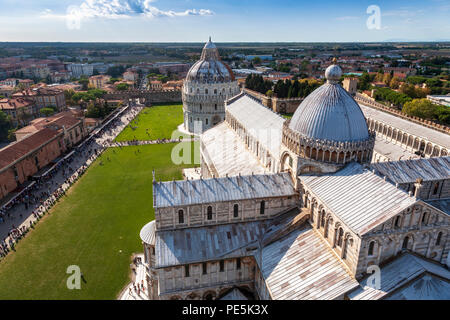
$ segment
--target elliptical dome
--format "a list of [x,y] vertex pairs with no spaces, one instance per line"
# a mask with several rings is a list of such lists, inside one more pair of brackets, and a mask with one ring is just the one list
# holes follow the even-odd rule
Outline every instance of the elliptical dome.
[[366,120],[362,111],[359,106],[350,94],[339,84],[339,80],[342,74],[341,68],[335,64],[331,64],[326,70],[325,74],[327,82],[315,90],[303,100],[295,112],[289,124],[290,129],[299,133],[305,137],[314,139],[344,142],[350,142],[361,141],[369,139],[369,134]]

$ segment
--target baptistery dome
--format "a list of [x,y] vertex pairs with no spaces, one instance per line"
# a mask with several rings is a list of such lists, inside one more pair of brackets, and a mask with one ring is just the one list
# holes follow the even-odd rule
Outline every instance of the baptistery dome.
[[202,52],[200,60],[195,63],[190,69],[187,75],[186,80],[192,81],[205,82],[219,82],[234,81],[235,79],[234,75],[231,69],[228,65],[224,63],[220,60],[220,56],[217,48],[214,43],[211,43],[211,37],[205,45]]
[[240,93],[238,84],[230,67],[221,61],[217,47],[210,39],[203,48],[200,60],[195,63],[189,70],[183,85],[182,94],[184,118],[184,129],[190,132],[197,133],[201,133],[225,119],[225,112],[224,101]]
[[333,64],[327,68],[325,74],[327,82],[307,96],[297,109],[292,118],[289,125],[290,129],[297,132],[306,137],[310,138],[343,142],[360,141],[367,140],[369,136],[366,120],[359,106],[348,92],[339,84],[339,80],[342,74],[341,68],[337,65]]

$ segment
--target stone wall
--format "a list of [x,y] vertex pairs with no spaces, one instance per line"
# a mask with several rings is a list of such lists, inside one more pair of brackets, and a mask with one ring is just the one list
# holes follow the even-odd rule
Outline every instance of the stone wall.
[[126,101],[130,99],[141,99],[141,102],[148,104],[156,103],[181,102],[182,100],[181,94],[181,90],[162,90],[158,91],[146,90],[129,90],[127,91],[115,91],[105,94],[104,99],[107,100],[124,100]]
[[300,104],[305,98],[283,98],[271,97],[249,89],[243,88],[244,92],[252,96],[261,101],[263,105],[270,108],[275,112],[283,114],[288,113],[294,113]]
[[[159,269],[157,269],[159,286],[159,298],[163,300],[197,300],[210,298],[213,299],[217,298],[222,292],[227,290],[236,285],[246,286],[249,288],[253,287],[255,264],[253,257],[244,257],[240,258],[226,259],[219,261],[211,261],[171,267]],[[220,269],[222,264],[223,270]]]
[[444,125],[441,125],[431,121],[412,116],[409,116],[396,109],[392,107],[387,106],[377,102],[373,99],[371,99],[359,93],[355,93],[354,99],[359,103],[372,107],[376,109],[381,110],[396,116],[413,122],[422,125],[426,127],[431,128],[444,133],[450,134],[450,128]]
[[[297,197],[294,196],[290,197],[277,197],[261,199],[253,199],[225,202],[220,202],[207,204],[162,208],[156,208],[155,213],[156,229],[160,230],[177,229],[198,226],[213,225],[237,222],[252,221],[270,218],[298,205]],[[264,214],[260,214],[260,207],[263,200],[265,201],[265,205]],[[238,217],[234,217],[234,205],[238,203]],[[183,209],[183,223],[179,223],[179,211]],[[212,219],[208,220],[208,207],[212,207]]]
[[[448,233],[450,222],[450,218],[433,207],[423,203],[417,203],[413,206],[408,208],[375,228],[363,236],[358,261],[356,275],[363,275],[366,271],[368,266],[373,264],[377,265],[393,257],[402,252],[405,242],[405,238],[408,237],[408,241],[405,249],[419,254],[425,257],[436,261],[445,264],[447,259],[450,244]],[[369,251],[371,241],[374,243],[371,255]],[[440,238],[438,243],[438,236],[441,232]]]

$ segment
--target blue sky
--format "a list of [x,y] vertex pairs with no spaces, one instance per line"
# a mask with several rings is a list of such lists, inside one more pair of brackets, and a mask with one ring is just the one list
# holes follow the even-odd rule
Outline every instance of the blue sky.
[[[418,41],[450,40],[450,0],[371,1],[285,0],[272,1],[238,0],[92,0],[0,0],[0,41],[64,41],[77,42],[81,41],[126,42],[193,42],[206,41],[210,34],[216,42],[252,41],[325,42],[377,41],[395,40]],[[369,15],[366,11],[370,5],[377,5],[381,10],[380,29],[370,29],[365,25]]]

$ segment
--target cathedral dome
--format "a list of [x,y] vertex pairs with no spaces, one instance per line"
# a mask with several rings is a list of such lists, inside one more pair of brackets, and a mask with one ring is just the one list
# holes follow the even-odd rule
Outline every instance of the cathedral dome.
[[234,81],[235,79],[234,75],[230,67],[226,64],[221,61],[218,50],[214,43],[213,44],[210,37],[208,42],[204,46],[200,60],[195,63],[190,69],[187,75],[186,80],[190,81],[194,81],[203,83],[226,82]]
[[365,118],[359,106],[348,92],[339,84],[339,80],[342,74],[341,68],[334,63],[328,67],[325,73],[327,82],[308,95],[296,110],[289,124],[288,128],[306,138],[342,142],[352,142],[363,141],[369,139],[369,133]]

